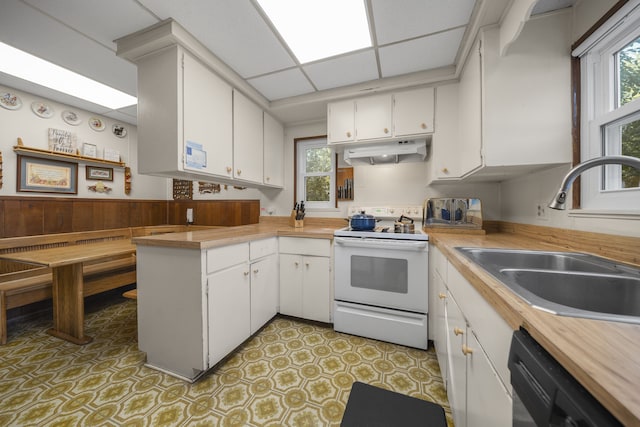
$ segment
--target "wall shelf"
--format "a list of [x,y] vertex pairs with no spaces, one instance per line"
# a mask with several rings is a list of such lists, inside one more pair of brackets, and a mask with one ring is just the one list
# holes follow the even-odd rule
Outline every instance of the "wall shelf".
[[91,165],[103,166],[107,165],[108,166],[122,168],[126,166],[125,162],[118,162],[88,157],[76,154],[71,154],[56,152],[53,151],[16,145],[12,148],[17,154],[35,157],[79,162]]

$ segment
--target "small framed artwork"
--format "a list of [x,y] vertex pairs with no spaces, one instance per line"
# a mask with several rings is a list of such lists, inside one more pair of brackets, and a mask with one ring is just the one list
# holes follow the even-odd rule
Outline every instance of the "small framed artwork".
[[85,143],[83,143],[82,151],[82,155],[85,157],[97,158],[97,146],[93,144]]
[[113,168],[97,167],[87,165],[85,169],[86,169],[86,180],[90,180],[113,181]]
[[17,155],[17,191],[22,192],[63,193],[67,194],[77,194],[77,178],[78,164],[69,162],[39,158]]

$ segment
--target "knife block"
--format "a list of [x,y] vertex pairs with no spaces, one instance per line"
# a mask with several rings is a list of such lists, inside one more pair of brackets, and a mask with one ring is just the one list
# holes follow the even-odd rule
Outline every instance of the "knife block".
[[292,209],[289,220],[289,224],[291,227],[298,228],[303,228],[304,224],[304,220],[297,220],[296,217],[296,211]]

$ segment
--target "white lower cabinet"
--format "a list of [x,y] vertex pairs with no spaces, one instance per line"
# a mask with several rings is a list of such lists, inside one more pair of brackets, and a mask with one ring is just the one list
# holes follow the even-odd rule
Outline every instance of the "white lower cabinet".
[[331,259],[330,241],[326,239],[280,237],[280,313],[287,315],[324,322],[331,322],[331,315],[332,290],[330,273]]
[[512,403],[509,371],[507,366],[508,354],[512,331],[508,325],[451,263],[447,262],[438,248],[432,246],[430,250],[431,260],[430,265],[432,282],[430,288],[430,300],[436,303],[430,314],[431,332],[442,372],[454,421],[455,427],[510,427],[512,422]]
[[209,366],[213,366],[243,342],[251,333],[251,312],[250,301],[251,287],[248,261],[215,273],[208,276],[209,302]]
[[250,267],[251,273],[251,329],[250,333],[253,334],[277,314],[278,300],[279,291],[278,284],[278,258],[276,254],[271,254],[264,258],[252,263]]

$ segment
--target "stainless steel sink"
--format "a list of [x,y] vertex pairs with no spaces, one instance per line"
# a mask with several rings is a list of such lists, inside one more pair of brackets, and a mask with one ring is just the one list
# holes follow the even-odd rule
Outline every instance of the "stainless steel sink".
[[640,269],[584,253],[474,248],[455,248],[465,256],[481,266],[529,304],[539,309],[560,315],[616,321],[640,324]]

